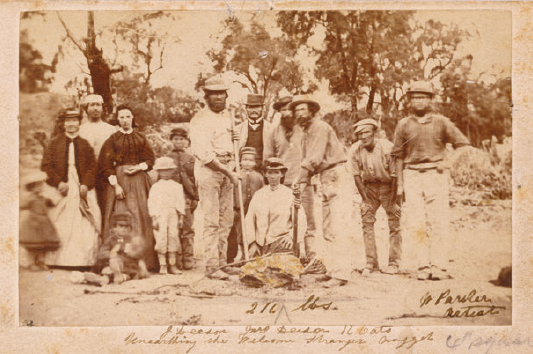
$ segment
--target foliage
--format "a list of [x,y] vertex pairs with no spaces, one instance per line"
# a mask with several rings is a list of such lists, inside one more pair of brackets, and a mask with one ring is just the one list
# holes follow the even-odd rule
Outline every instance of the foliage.
[[21,92],[32,93],[46,91],[48,86],[51,82],[51,78],[49,74],[55,73],[55,67],[57,63],[57,54],[54,58],[51,65],[47,65],[42,62],[43,57],[41,53],[36,49],[32,45],[29,41],[27,31],[23,30],[20,35],[19,54],[19,88]]
[[[286,35],[296,45],[307,45],[309,38],[321,30],[324,32],[324,46],[313,50],[318,56],[315,71],[317,79],[328,79],[330,92],[336,95],[345,95],[351,103],[351,111],[357,113],[359,103],[366,96],[366,114],[376,113],[375,106],[379,104],[380,114],[387,118],[397,114],[403,93],[402,87],[413,79],[434,78],[451,63],[454,52],[466,33],[456,26],[446,26],[439,22],[429,21],[424,24],[413,24],[413,11],[289,11],[278,13],[278,24]],[[378,96],[380,101],[375,101]]]
[[105,35],[111,36],[111,40],[115,48],[115,53],[114,62],[127,56],[128,61],[132,61],[129,70],[135,73],[142,74],[137,77],[142,84],[147,87],[150,85],[150,81],[153,75],[164,67],[164,58],[165,50],[169,44],[179,42],[179,38],[168,31],[168,24],[167,20],[173,21],[178,18],[171,12],[157,11],[142,14],[127,21],[120,21],[113,25],[106,31]]
[[510,136],[512,127],[511,110],[511,78],[499,79],[490,85],[485,84],[481,79],[472,77],[470,69],[472,57],[470,56],[455,61],[443,74],[440,78],[443,89],[442,95],[443,103],[439,106],[442,113],[451,119],[468,138],[474,146],[480,146],[482,141],[490,139],[495,135],[501,142],[505,136]]
[[316,89],[316,85],[304,82],[302,70],[298,61],[294,59],[298,48],[282,39],[272,37],[262,24],[252,20],[248,29],[237,19],[229,19],[225,22],[229,32],[222,41],[222,50],[210,50],[207,54],[214,63],[214,72],[219,73],[226,71],[232,71],[238,75],[238,83],[251,92],[264,95],[267,101],[283,88],[290,91],[301,90],[303,86],[307,86],[307,92]]

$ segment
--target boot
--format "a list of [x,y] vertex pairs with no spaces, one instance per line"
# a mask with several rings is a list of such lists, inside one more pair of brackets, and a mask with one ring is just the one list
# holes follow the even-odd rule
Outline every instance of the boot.
[[190,237],[184,237],[182,240],[183,255],[182,259],[183,269],[185,270],[189,270],[193,268],[194,264],[194,238]]
[[168,274],[166,260],[166,253],[158,253],[158,258],[160,266],[159,274]]
[[178,268],[176,265],[176,261],[177,253],[173,252],[174,253],[169,253],[169,266],[168,270],[170,274],[182,274],[182,273]]

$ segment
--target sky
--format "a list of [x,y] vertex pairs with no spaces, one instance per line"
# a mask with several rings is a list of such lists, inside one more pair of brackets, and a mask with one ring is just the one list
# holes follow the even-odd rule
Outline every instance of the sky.
[[[167,85],[194,95],[200,95],[193,90],[199,72],[211,72],[212,65],[206,54],[208,50],[220,47],[220,41],[224,38],[225,30],[223,22],[228,16],[227,11],[184,11],[172,13],[178,20],[163,22],[161,28],[157,28],[158,33],[166,32],[173,39],[180,39],[166,46],[163,62],[164,68],[156,72],[152,78],[152,87],[159,87]],[[456,54],[458,58],[468,54],[473,54],[472,71],[475,75],[485,71],[483,78],[486,82],[494,81],[494,75],[501,77],[511,76],[511,30],[511,13],[503,11],[420,11],[415,14],[415,20],[424,22],[431,19],[448,24],[453,22],[471,33],[472,37],[462,42]],[[21,20],[21,30],[27,29],[29,38],[33,46],[43,54],[43,63],[50,63],[66,33],[60,23],[56,12],[46,12],[44,17],[37,16],[29,20]],[[70,45],[65,51],[65,58],[58,64],[58,73],[51,88],[52,91],[63,92],[65,83],[73,77],[82,73],[82,64],[85,57]],[[119,21],[126,21],[142,13],[131,11],[96,11],[95,16],[95,26],[98,31],[107,29]],[[87,13],[82,11],[59,12],[76,39],[80,39],[87,34]],[[244,23],[252,17],[264,24],[274,37],[282,32],[275,25],[275,12],[264,12],[258,13],[235,12],[235,15]],[[101,46],[105,53],[113,53],[113,48],[108,40],[97,38],[97,45]],[[316,46],[322,43],[323,33],[318,32],[309,41]],[[247,93],[240,88],[232,88],[240,99]],[[332,96],[329,102],[325,102],[325,107],[337,104]],[[313,60],[301,57],[306,61],[308,67],[312,68]],[[323,82],[320,86],[320,91],[327,91],[327,83]],[[121,64],[127,61],[129,57],[122,55]]]

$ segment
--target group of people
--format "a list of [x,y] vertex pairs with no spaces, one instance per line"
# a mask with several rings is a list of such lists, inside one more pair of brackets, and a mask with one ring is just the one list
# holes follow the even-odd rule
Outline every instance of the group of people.
[[[35,255],[36,266],[89,266],[117,282],[148,276],[149,271],[177,274],[194,266],[194,240],[193,215],[198,204],[202,212],[205,273],[211,279],[226,279],[237,270],[231,264],[235,260],[276,253],[293,253],[313,261],[318,257],[315,242],[318,223],[322,226],[324,245],[321,259],[330,278],[323,287],[344,286],[349,280],[352,269],[349,257],[338,257],[350,248],[341,219],[341,174],[348,169],[361,196],[362,231],[366,256],[365,275],[379,270],[374,232],[375,215],[381,205],[386,210],[390,234],[389,259],[385,274],[399,273],[402,254],[401,217],[409,218],[408,237],[417,237],[418,250],[408,256],[418,258],[417,278],[422,280],[450,278],[447,265],[450,254],[446,250],[449,167],[454,159],[445,159],[446,144],[451,143],[456,149],[470,143],[449,119],[432,111],[433,89],[429,82],[416,82],[407,90],[410,115],[400,121],[396,129],[394,142],[377,138],[379,123],[372,119],[363,119],[353,126],[358,140],[347,152],[332,127],[319,118],[320,103],[306,95],[281,97],[273,106],[281,118],[276,126],[264,119],[264,101],[262,95],[248,94],[246,105],[247,121],[236,127],[226,104],[229,86],[218,76],[206,80],[203,88],[206,105],[191,120],[189,128],[174,128],[170,136],[174,149],[168,156],[157,159],[146,137],[138,131],[132,108],[120,104],[115,111],[119,127],[112,126],[102,121],[103,99],[96,95],[87,96],[84,107],[90,121],[80,126],[81,114],[75,110],[64,110],[59,117],[65,130],[50,141],[44,153],[41,174],[28,177],[27,190],[39,203],[29,203],[46,220],[43,203],[53,206],[45,227],[38,227],[39,221],[21,229],[21,244]],[[41,191],[44,180],[61,194],[59,202],[46,199]],[[318,222],[315,215],[316,182],[321,185],[322,222]],[[147,172],[157,170],[157,182],[153,183]]]

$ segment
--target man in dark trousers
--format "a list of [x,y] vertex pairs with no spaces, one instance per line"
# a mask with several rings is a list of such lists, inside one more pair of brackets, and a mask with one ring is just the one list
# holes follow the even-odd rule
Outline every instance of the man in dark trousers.
[[404,214],[410,231],[408,235],[413,238],[412,243],[416,250],[412,256],[417,256],[417,278],[421,280],[438,280],[450,278],[447,265],[450,258],[449,226],[449,169],[460,153],[460,149],[456,150],[452,157],[445,160],[447,142],[451,143],[455,149],[469,145],[469,141],[453,123],[445,116],[432,112],[432,102],[435,95],[431,82],[419,81],[413,83],[407,91],[408,103],[411,114],[401,120],[396,127],[394,145],[391,155],[397,160],[398,182],[397,194],[400,199],[404,192],[406,200]]
[[375,215],[381,205],[387,213],[389,228],[389,258],[388,265],[384,272],[388,274],[394,274],[398,273],[401,254],[401,235],[400,224],[401,208],[396,202],[396,187],[397,183],[396,166],[391,160],[390,155],[393,145],[388,139],[379,139],[375,136],[378,129],[378,123],[372,119],[363,119],[355,124],[355,133],[359,140],[349,149],[347,166],[354,179],[355,183],[362,199],[361,208],[362,226],[366,257],[366,265],[362,272],[364,276],[379,269],[374,229],[376,219]]
[[176,260],[178,268],[186,270],[192,269],[194,262],[194,212],[198,204],[198,193],[194,173],[194,157],[184,150],[190,145],[188,130],[184,127],[173,128],[170,134],[170,139],[174,148],[167,156],[172,158],[175,161],[177,168],[176,174],[173,179],[182,185],[185,197],[185,211],[182,229],[180,233],[180,237],[182,254],[177,254]]
[[264,150],[264,145],[270,134],[272,129],[272,125],[263,119],[264,99],[262,95],[254,94],[249,94],[247,97],[246,107],[247,117],[247,122],[241,124],[239,136],[239,151],[244,147],[253,147],[256,152],[256,165],[255,169],[260,172],[263,172]]

